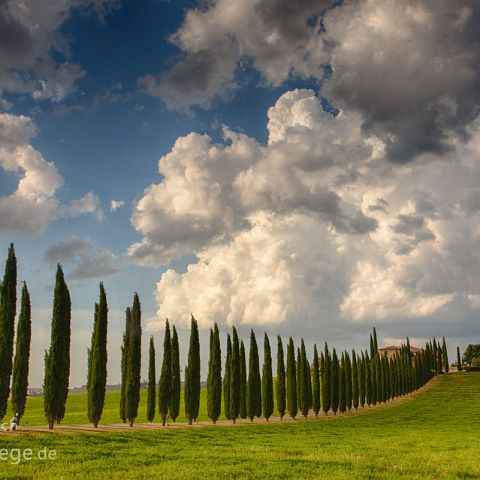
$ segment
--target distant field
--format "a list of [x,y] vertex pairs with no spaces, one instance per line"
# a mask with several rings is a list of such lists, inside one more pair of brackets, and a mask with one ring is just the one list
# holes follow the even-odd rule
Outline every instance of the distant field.
[[[102,479],[184,479],[277,478],[311,479],[480,479],[480,464],[478,457],[480,434],[480,373],[451,373],[441,377],[424,393],[394,407],[373,409],[362,415],[336,418],[329,421],[303,421],[269,424],[263,422],[232,428],[219,427],[173,430],[63,434],[5,434],[0,436],[0,449],[29,448],[35,452],[44,447],[57,450],[57,460],[24,460],[18,465],[12,465],[9,460],[0,460],[0,478],[64,479],[77,478]],[[79,423],[85,420],[83,410],[86,396],[79,394],[69,400],[71,411],[65,423]],[[118,421],[116,394],[110,392],[106,421]],[[30,422],[44,423],[40,410],[37,414],[32,403]],[[37,400],[41,407],[41,399],[30,399],[34,404]]]

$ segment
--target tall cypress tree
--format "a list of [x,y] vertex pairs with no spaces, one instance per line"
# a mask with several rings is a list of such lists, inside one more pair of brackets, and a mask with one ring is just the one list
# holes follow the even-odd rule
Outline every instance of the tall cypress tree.
[[321,399],[322,409],[327,416],[331,406],[331,394],[332,390],[331,385],[331,359],[327,343],[325,342],[324,352],[321,357]]
[[377,402],[377,361],[378,355],[376,354],[371,358],[370,363],[370,374],[371,378],[370,382],[371,388],[371,403],[376,406]]
[[130,336],[131,324],[131,308],[127,306],[126,313],[126,319],[125,330],[123,334],[123,343],[121,349],[121,382],[120,405],[120,417],[123,423],[126,423],[127,416],[126,411],[126,400],[125,395],[127,379],[128,365],[128,357]]
[[287,407],[290,415],[294,420],[298,412],[297,397],[296,366],[295,357],[295,350],[294,343],[292,337],[290,337],[287,349],[287,360],[286,377],[287,383],[286,387],[287,399]]
[[342,355],[339,370],[339,411],[344,414],[346,410],[346,373],[345,356],[343,352]]
[[297,352],[296,371],[296,375],[297,397],[297,405],[301,412],[302,406],[302,389],[304,386],[302,380],[302,372],[301,370],[303,365],[301,359],[301,351],[299,347],[297,347]]
[[11,398],[13,414],[17,414],[19,422],[24,413],[27,396],[28,384],[29,366],[31,335],[31,310],[30,297],[26,283],[24,282],[22,290],[20,315],[19,315],[17,327],[17,333],[13,373]]
[[372,383],[371,378],[372,380],[371,363],[368,354],[367,350],[365,353],[365,388],[366,402],[368,406],[372,405]]
[[373,331],[373,345],[375,354],[378,354],[378,345],[376,329],[374,326]]
[[238,335],[235,327],[232,327],[232,360],[231,364],[230,387],[230,419],[235,423],[238,416],[240,408],[240,348]]
[[155,358],[155,354],[154,339],[153,334],[150,338],[149,349],[149,358],[148,375],[147,398],[147,421],[152,422],[155,416],[156,398],[156,379]]
[[312,397],[312,408],[314,412],[317,418],[320,410],[320,369],[318,353],[316,344],[314,344],[313,368]]
[[345,388],[346,404],[346,408],[350,411],[352,407],[353,397],[353,387],[352,370],[352,366],[349,354],[345,351]]
[[49,351],[45,353],[44,401],[44,409],[47,422],[48,421],[49,429],[53,429],[54,422],[60,423],[64,416],[65,412],[65,406],[68,394],[68,385],[70,369],[70,347],[71,325],[71,303],[70,296],[61,267],[59,263],[57,267],[54,295],[51,334],[51,341]]
[[229,334],[227,334],[227,346],[226,351],[225,372],[223,382],[223,390],[224,408],[225,416],[229,421],[230,417],[230,386],[231,365],[232,349],[231,338]]
[[155,371],[155,346],[153,340],[153,334],[150,338],[150,346],[148,352],[148,374],[147,397],[147,420],[152,423],[155,416],[155,407],[156,393],[157,379]]
[[358,410],[359,402],[359,379],[358,370],[357,355],[354,349],[352,352],[352,374],[351,378],[352,382],[352,405],[355,410]]
[[301,395],[300,408],[302,413],[305,418],[307,418],[311,401],[311,394],[310,367],[307,359],[305,346],[303,338],[301,341],[300,356],[300,362],[301,366],[300,371],[300,379],[299,383],[301,386]]
[[377,367],[376,372],[377,393],[377,397],[378,403],[379,403],[383,402],[384,392],[384,376],[383,363],[381,360],[380,355],[378,355],[374,358],[376,358],[376,363]]
[[462,363],[461,359],[460,350],[458,346],[457,347],[457,367],[458,371],[462,371]]
[[172,421],[175,422],[179,414],[180,408],[181,383],[180,374],[180,357],[178,335],[175,326],[172,327],[171,350],[171,371],[172,377],[171,382],[171,397],[169,411]]
[[272,364],[271,352],[270,343],[267,335],[265,332],[264,337],[264,361],[262,375],[262,399],[263,415],[267,421],[268,421],[273,412],[274,408],[273,387]]
[[207,391],[207,407],[208,415],[211,420],[215,424],[221,412],[221,393],[222,389],[221,366],[221,349],[218,325],[215,322],[213,330],[210,330],[210,356],[208,368]]
[[138,414],[138,408],[140,397],[141,356],[141,307],[139,297],[135,292],[131,313],[130,335],[127,362],[128,367],[126,379],[125,398],[125,405],[126,417],[132,427]]
[[0,296],[0,419],[5,416],[10,392],[10,382],[13,366],[12,362],[13,356],[14,334],[14,326],[16,311],[16,306],[17,296],[16,292],[17,282],[17,269],[15,252],[13,243],[9,246]]
[[439,374],[443,373],[443,352],[441,347],[439,343],[438,345],[437,350],[437,371]]
[[199,410],[200,396],[200,348],[197,322],[192,314],[191,321],[191,329],[189,350],[188,359],[188,364],[185,370],[185,413],[190,425],[197,419]]
[[249,363],[249,368],[247,390],[247,415],[252,422],[255,416],[260,417],[262,413],[261,386],[261,382],[258,349],[255,334],[251,329],[250,340]]
[[241,340],[240,345],[240,399],[239,414],[242,419],[247,418],[247,378],[246,359],[245,348],[243,340]]
[[442,357],[445,370],[445,374],[449,372],[449,365],[447,348],[446,344],[445,337],[443,337],[442,344]]
[[165,426],[168,413],[171,402],[172,372],[171,341],[170,328],[168,319],[166,319],[164,336],[163,353],[163,358],[160,378],[159,381],[159,391],[158,402],[159,412],[162,421],[162,425]]
[[277,335],[277,366],[276,389],[276,399],[277,409],[281,420],[282,420],[286,410],[286,387],[285,368],[284,357],[283,344],[280,335]]
[[365,405],[366,389],[365,366],[365,358],[362,350],[361,357],[358,358],[358,382],[359,400],[359,404],[363,409]]
[[332,352],[331,373],[331,408],[335,416],[339,406],[339,361],[336,352],[335,347]]
[[95,305],[95,313],[94,324],[89,355],[89,364],[87,384],[88,390],[88,416],[89,420],[93,425],[96,428],[101,418],[104,406],[105,398],[107,375],[107,338],[108,316],[108,308],[105,290],[103,284],[104,283],[100,283],[99,303]]

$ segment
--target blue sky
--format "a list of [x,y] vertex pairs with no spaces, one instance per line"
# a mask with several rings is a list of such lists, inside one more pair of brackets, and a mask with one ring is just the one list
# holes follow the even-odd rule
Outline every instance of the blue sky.
[[[472,0],[453,7],[447,0],[434,4],[425,0],[412,7],[403,2],[312,0],[308,2],[214,0],[210,2],[143,0],[52,0],[44,10],[33,0],[20,4],[9,0],[0,6],[0,21],[7,32],[0,41],[0,246],[15,242],[19,263],[19,280],[26,280],[31,291],[36,339],[31,355],[39,356],[48,343],[53,278],[56,260],[63,264],[72,293],[74,313],[73,386],[84,383],[86,353],[99,281],[105,281],[111,313],[110,382],[118,381],[118,355],[124,310],[137,290],[142,298],[145,338],[152,332],[160,339],[166,315],[187,335],[189,313],[195,313],[203,330],[217,321],[224,333],[235,323],[246,336],[250,328],[310,338],[309,346],[327,339],[350,349],[376,324],[383,343],[394,343],[408,335],[419,343],[431,336],[447,335],[452,348],[478,337],[480,260],[475,253],[480,207],[478,156],[479,51],[475,26],[480,10]],[[43,367],[35,361],[30,383],[41,385]]]

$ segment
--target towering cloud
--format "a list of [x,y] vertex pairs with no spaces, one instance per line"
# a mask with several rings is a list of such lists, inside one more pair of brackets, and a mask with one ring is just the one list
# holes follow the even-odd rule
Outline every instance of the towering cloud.
[[[268,145],[259,145],[254,139],[225,130],[225,144],[214,144],[209,137],[192,134],[178,139],[172,151],[159,161],[163,181],[148,188],[133,213],[132,222],[144,235],[143,242],[131,246],[130,255],[134,261],[147,264],[164,264],[188,252],[194,252],[199,260],[182,273],[167,269],[157,285],[158,316],[181,322],[193,311],[203,326],[219,323],[282,325],[299,322],[307,329],[316,327],[333,328],[334,320],[357,322],[409,320],[414,318],[435,319],[445,309],[459,302],[466,311],[477,307],[480,258],[473,247],[479,240],[475,220],[480,213],[477,197],[480,171],[476,163],[480,150],[480,124],[469,126],[467,142],[453,141],[448,158],[432,155],[414,163],[398,164],[389,162],[387,143],[363,131],[361,114],[344,112],[335,117],[324,111],[315,93],[309,90],[295,90],[284,94],[269,111]],[[149,326],[156,328],[155,318]]]

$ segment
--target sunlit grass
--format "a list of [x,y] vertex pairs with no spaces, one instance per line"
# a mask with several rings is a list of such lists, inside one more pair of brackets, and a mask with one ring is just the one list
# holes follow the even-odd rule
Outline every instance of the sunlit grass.
[[[329,421],[302,421],[268,424],[263,422],[233,428],[215,427],[172,430],[117,432],[32,434],[0,436],[1,448],[30,448],[34,451],[46,446],[57,451],[58,459],[53,461],[23,461],[18,465],[12,465],[7,461],[0,461],[0,478],[66,479],[77,478],[102,479],[148,479],[159,478],[174,479],[267,478],[372,479],[480,479],[480,463],[478,457],[478,446],[480,438],[480,373],[447,374],[424,393],[394,407],[373,409],[362,415],[342,417]],[[75,423],[77,414],[72,412],[67,423]]]

